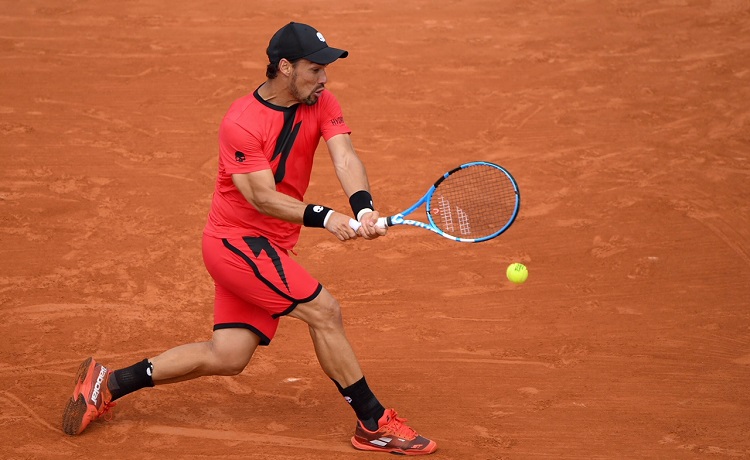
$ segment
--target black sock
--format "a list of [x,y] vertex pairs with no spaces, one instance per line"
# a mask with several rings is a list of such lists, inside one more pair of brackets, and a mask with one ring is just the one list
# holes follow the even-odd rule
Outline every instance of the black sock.
[[153,387],[152,373],[153,367],[147,358],[129,367],[114,371],[109,379],[108,388],[112,395],[112,401],[120,398],[128,394],[146,387]]
[[344,397],[347,402],[351,405],[355,412],[357,417],[368,430],[373,431],[378,430],[378,421],[384,413],[385,409],[371,391],[364,377],[347,388],[342,388],[339,383],[333,380],[339,391]]

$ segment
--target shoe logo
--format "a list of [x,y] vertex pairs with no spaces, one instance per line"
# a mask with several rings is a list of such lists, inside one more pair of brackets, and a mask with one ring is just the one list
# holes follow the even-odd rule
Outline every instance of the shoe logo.
[[107,369],[102,366],[99,375],[95,384],[93,390],[91,398],[93,403],[98,406],[97,400],[99,396],[101,388],[101,385],[107,373]]
[[378,439],[370,440],[370,443],[376,445],[380,447],[386,447],[392,440],[392,438],[386,437],[381,437]]

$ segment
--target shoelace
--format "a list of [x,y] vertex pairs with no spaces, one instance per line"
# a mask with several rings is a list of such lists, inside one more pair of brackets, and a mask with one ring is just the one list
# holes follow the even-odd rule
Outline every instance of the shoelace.
[[407,425],[406,426],[407,419],[405,418],[398,417],[394,411],[391,421],[384,427],[387,432],[400,438],[409,440],[414,439],[417,435],[416,431]]
[[117,402],[111,401],[109,402],[104,402],[102,408],[99,412],[98,415],[106,421],[111,421],[114,417],[114,408],[117,404]]

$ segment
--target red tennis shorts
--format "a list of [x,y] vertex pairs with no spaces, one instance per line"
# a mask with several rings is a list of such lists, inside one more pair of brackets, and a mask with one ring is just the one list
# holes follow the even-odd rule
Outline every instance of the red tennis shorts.
[[279,318],[290,313],[298,304],[312,301],[322,290],[322,285],[284,250],[272,244],[265,237],[219,238],[203,235],[202,248],[204,263],[215,283],[214,322],[214,330],[229,328],[247,328],[259,336],[261,345],[268,345],[275,334],[278,327]]

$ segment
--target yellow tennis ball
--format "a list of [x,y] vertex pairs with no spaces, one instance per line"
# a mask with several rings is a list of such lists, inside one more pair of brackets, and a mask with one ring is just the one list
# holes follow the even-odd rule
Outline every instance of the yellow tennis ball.
[[528,271],[526,266],[520,263],[514,263],[509,265],[506,271],[506,275],[509,280],[514,283],[518,284],[522,284],[527,280],[528,276]]

